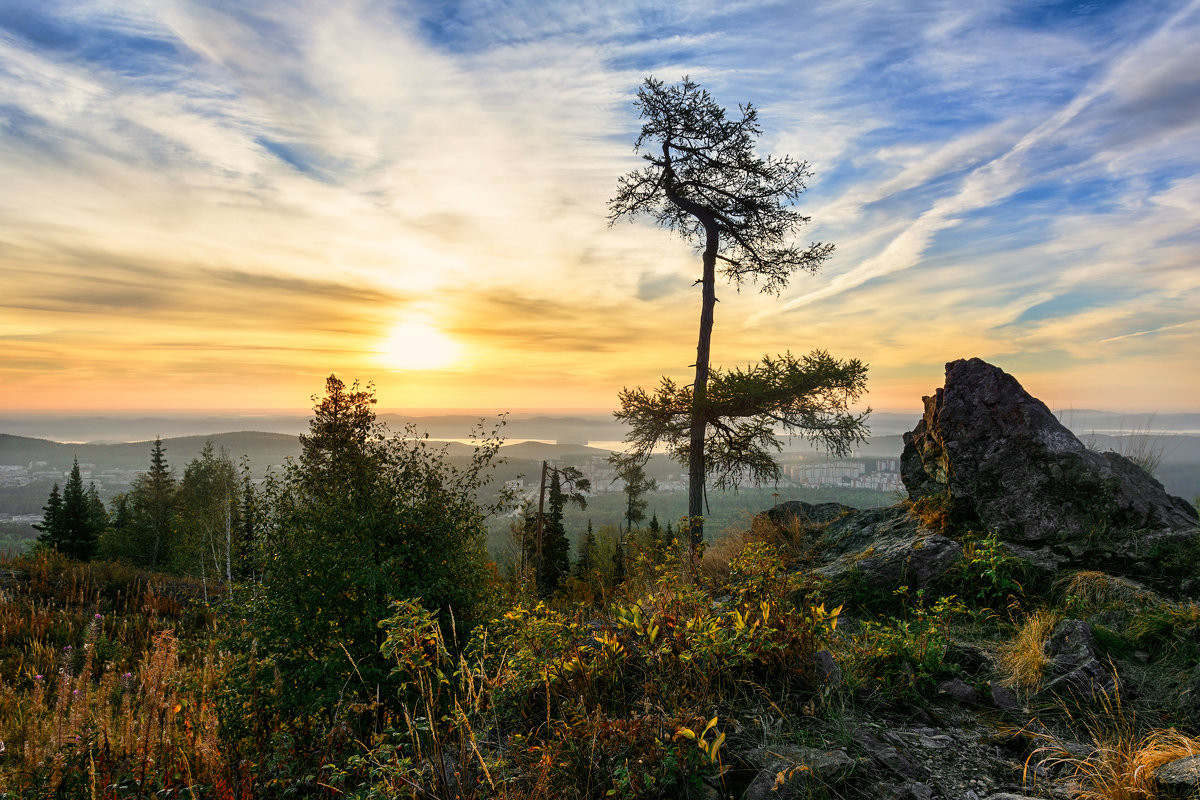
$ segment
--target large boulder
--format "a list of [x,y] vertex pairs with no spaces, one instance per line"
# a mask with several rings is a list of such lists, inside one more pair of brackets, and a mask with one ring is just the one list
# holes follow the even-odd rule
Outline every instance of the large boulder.
[[1102,531],[1195,533],[1198,514],[1187,501],[1168,495],[1161,484],[1134,463],[1117,453],[1090,451],[1042,402],[1028,394],[1012,376],[977,358],[947,363],[945,386],[924,399],[926,412],[916,427],[904,436],[902,479],[912,500],[927,496],[945,499],[958,518],[973,519],[1008,542],[1038,545],[1049,540],[1083,539]]

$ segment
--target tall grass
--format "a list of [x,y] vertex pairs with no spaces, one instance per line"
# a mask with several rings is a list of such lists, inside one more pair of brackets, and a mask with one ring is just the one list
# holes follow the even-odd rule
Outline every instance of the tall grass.
[[1154,774],[1157,769],[1177,759],[1200,753],[1200,741],[1174,729],[1144,728],[1139,725],[1135,711],[1124,704],[1118,690],[1112,694],[1099,694],[1094,703],[1081,710],[1074,710],[1065,702],[1061,706],[1073,728],[1086,732],[1092,741],[1091,750],[1082,754],[1050,733],[1037,734],[1044,744],[1035,750],[1027,761],[1025,774],[1027,779],[1033,774],[1028,768],[1034,761],[1042,768],[1067,772],[1077,788],[1072,795],[1080,800],[1152,800],[1158,796]]
[[[9,756],[0,761],[0,783],[15,797],[89,798],[148,795],[156,791],[187,791],[196,796],[236,797],[218,742],[214,698],[218,674],[214,655],[195,646],[194,640],[210,631],[207,611],[189,601],[196,586],[151,576],[115,564],[81,564],[50,554],[6,560],[0,567],[9,578],[0,596],[0,735]],[[191,637],[185,654],[180,635]]]

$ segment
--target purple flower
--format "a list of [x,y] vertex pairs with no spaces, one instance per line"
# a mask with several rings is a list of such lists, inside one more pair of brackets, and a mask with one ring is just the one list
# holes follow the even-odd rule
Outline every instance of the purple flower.
[[131,672],[127,672],[122,674],[122,678],[124,679],[128,679],[132,678],[132,676]]
[[41,681],[45,678],[40,674],[38,674],[34,676],[34,680],[37,681]]
[[64,647],[64,652],[68,652],[72,650],[73,649],[71,645],[68,645]]
[[100,613],[96,613],[94,616],[94,619],[98,620],[102,619],[102,615]]

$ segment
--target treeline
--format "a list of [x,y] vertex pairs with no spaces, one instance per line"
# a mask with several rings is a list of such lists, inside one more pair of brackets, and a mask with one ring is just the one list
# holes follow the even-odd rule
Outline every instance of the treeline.
[[139,567],[207,580],[231,581],[235,576],[247,576],[253,571],[253,544],[255,533],[255,490],[244,464],[240,472],[227,453],[208,442],[199,456],[189,461],[178,479],[168,463],[166,451],[160,437],[150,453],[149,469],[137,478],[129,491],[115,496],[106,508],[93,482],[85,488],[77,459],[61,492],[56,482],[45,507],[38,543],[78,560],[120,560]]

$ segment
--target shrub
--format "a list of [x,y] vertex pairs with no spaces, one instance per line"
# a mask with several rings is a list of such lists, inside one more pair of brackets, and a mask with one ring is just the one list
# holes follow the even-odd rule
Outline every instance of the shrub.
[[341,722],[372,726],[395,691],[387,691],[389,665],[380,652],[378,621],[387,615],[389,598],[419,598],[423,605],[467,627],[481,619],[489,583],[483,549],[485,530],[477,495],[489,479],[488,468],[500,445],[497,437],[484,435],[468,466],[460,468],[413,431],[394,437],[374,418],[372,390],[347,387],[332,375],[327,382],[327,396],[318,403],[298,463],[290,463],[282,476],[269,479],[257,499],[265,521],[260,556],[263,581],[240,592],[229,607],[227,647],[238,656],[230,672],[230,708],[252,701],[267,706],[254,716],[257,726],[288,723],[305,736],[312,730],[330,731]]
[[[913,603],[904,602],[900,615],[874,621],[864,621],[851,641],[850,671],[859,683],[897,698],[932,690],[940,676],[948,671],[942,660],[950,643],[949,626],[953,616],[966,610],[952,597],[942,597],[930,605],[924,601],[924,590],[919,590]],[[909,589],[905,585],[894,593],[907,601]]]
[[995,533],[986,535],[970,534],[963,543],[963,555],[948,576],[948,582],[961,598],[973,600],[986,607],[1019,606],[1025,597],[1025,582],[1030,571],[1027,562],[1014,556],[1004,543],[1000,541]]

